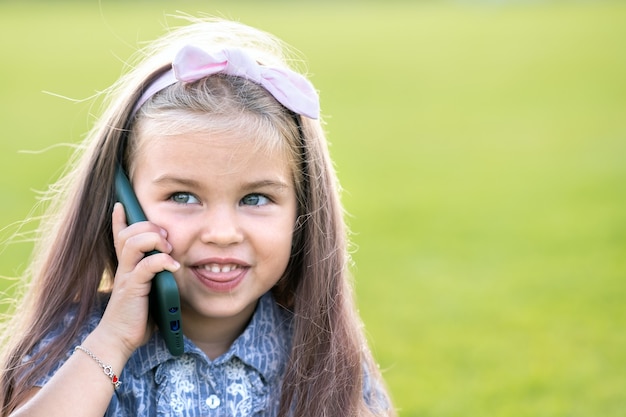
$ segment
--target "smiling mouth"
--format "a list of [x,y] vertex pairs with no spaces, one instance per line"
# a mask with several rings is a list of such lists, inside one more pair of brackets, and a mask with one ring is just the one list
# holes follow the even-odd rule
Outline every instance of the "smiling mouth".
[[197,278],[204,285],[211,290],[217,292],[229,292],[235,289],[245,278],[250,267],[246,265],[235,263],[222,263],[210,262],[205,264],[197,265],[192,269]]
[[209,264],[203,265],[197,268],[214,273],[228,273],[242,268],[241,265],[233,264],[223,264],[211,263]]

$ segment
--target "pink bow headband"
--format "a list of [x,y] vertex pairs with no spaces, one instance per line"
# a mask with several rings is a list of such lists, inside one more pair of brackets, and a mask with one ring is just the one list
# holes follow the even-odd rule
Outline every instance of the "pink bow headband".
[[172,63],[172,68],[164,73],[151,84],[136,103],[132,113],[134,115],[141,106],[156,93],[178,81],[187,82],[193,82],[214,74],[221,73],[245,78],[263,86],[278,101],[284,106],[296,113],[314,119],[319,118],[319,101],[317,93],[312,85],[304,76],[289,69],[260,65],[249,55],[245,51],[235,48],[225,49],[209,52],[194,46],[189,45],[183,47],[177,54]]

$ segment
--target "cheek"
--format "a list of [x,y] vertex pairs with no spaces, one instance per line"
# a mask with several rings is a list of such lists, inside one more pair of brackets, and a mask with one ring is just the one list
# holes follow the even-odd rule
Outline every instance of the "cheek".
[[264,225],[256,229],[255,235],[257,236],[256,241],[257,250],[262,258],[266,259],[271,263],[277,266],[282,265],[286,267],[288,261],[291,255],[291,251],[293,235],[293,222],[284,221],[279,224],[269,225]]
[[189,239],[193,232],[192,228],[194,223],[191,221],[186,221],[178,216],[168,215],[166,211],[160,210],[153,210],[150,212],[146,210],[146,215],[151,222],[166,230],[167,232],[167,240],[175,249],[185,245],[185,240]]
[[293,235],[294,237],[293,229],[293,225],[287,230],[281,243],[281,258],[283,271],[287,266],[292,255],[293,245]]

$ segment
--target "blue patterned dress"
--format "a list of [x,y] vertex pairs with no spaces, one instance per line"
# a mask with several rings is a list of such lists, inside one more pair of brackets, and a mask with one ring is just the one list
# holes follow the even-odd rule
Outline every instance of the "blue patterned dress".
[[[235,341],[227,352],[214,360],[210,360],[191,340],[184,338],[184,354],[178,357],[171,356],[158,332],[154,334],[148,343],[135,351],[119,375],[122,385],[115,391],[105,416],[160,416],[183,417],[209,416],[222,417],[274,417],[278,413],[282,381],[290,353],[292,315],[277,305],[269,292],[261,298],[249,325]],[[380,405],[386,403],[386,396],[381,387],[371,385],[366,373],[364,383],[364,396]],[[95,311],[75,343],[79,344],[97,326],[103,313],[105,305]],[[38,345],[37,350],[54,341],[64,324],[56,331],[51,333]],[[37,383],[42,387],[63,364],[63,361]],[[67,359],[73,353],[73,349],[67,352]],[[71,314],[65,320],[72,320]]]

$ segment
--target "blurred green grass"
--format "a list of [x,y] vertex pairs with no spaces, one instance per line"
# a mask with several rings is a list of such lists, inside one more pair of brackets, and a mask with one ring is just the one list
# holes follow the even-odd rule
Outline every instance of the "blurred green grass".
[[[322,100],[332,152],[341,179],[354,242],[354,269],[359,303],[366,328],[402,416],[622,416],[626,407],[626,308],[623,303],[626,295],[626,163],[626,6],[618,2],[412,2],[210,2],[91,2],[0,2],[0,34],[3,64],[0,68],[0,120],[4,136],[0,143],[3,239],[9,236],[35,203],[36,193],[57,176],[70,151],[62,146],[39,154],[18,153],[81,140],[98,110],[89,103],[74,103],[41,93],[45,91],[83,99],[111,84],[136,45],[163,32],[163,22],[178,23],[164,15],[180,10],[193,14],[199,11],[233,18],[274,33],[303,52]],[[29,243],[5,244],[0,260],[0,276],[17,276],[28,262]]]

